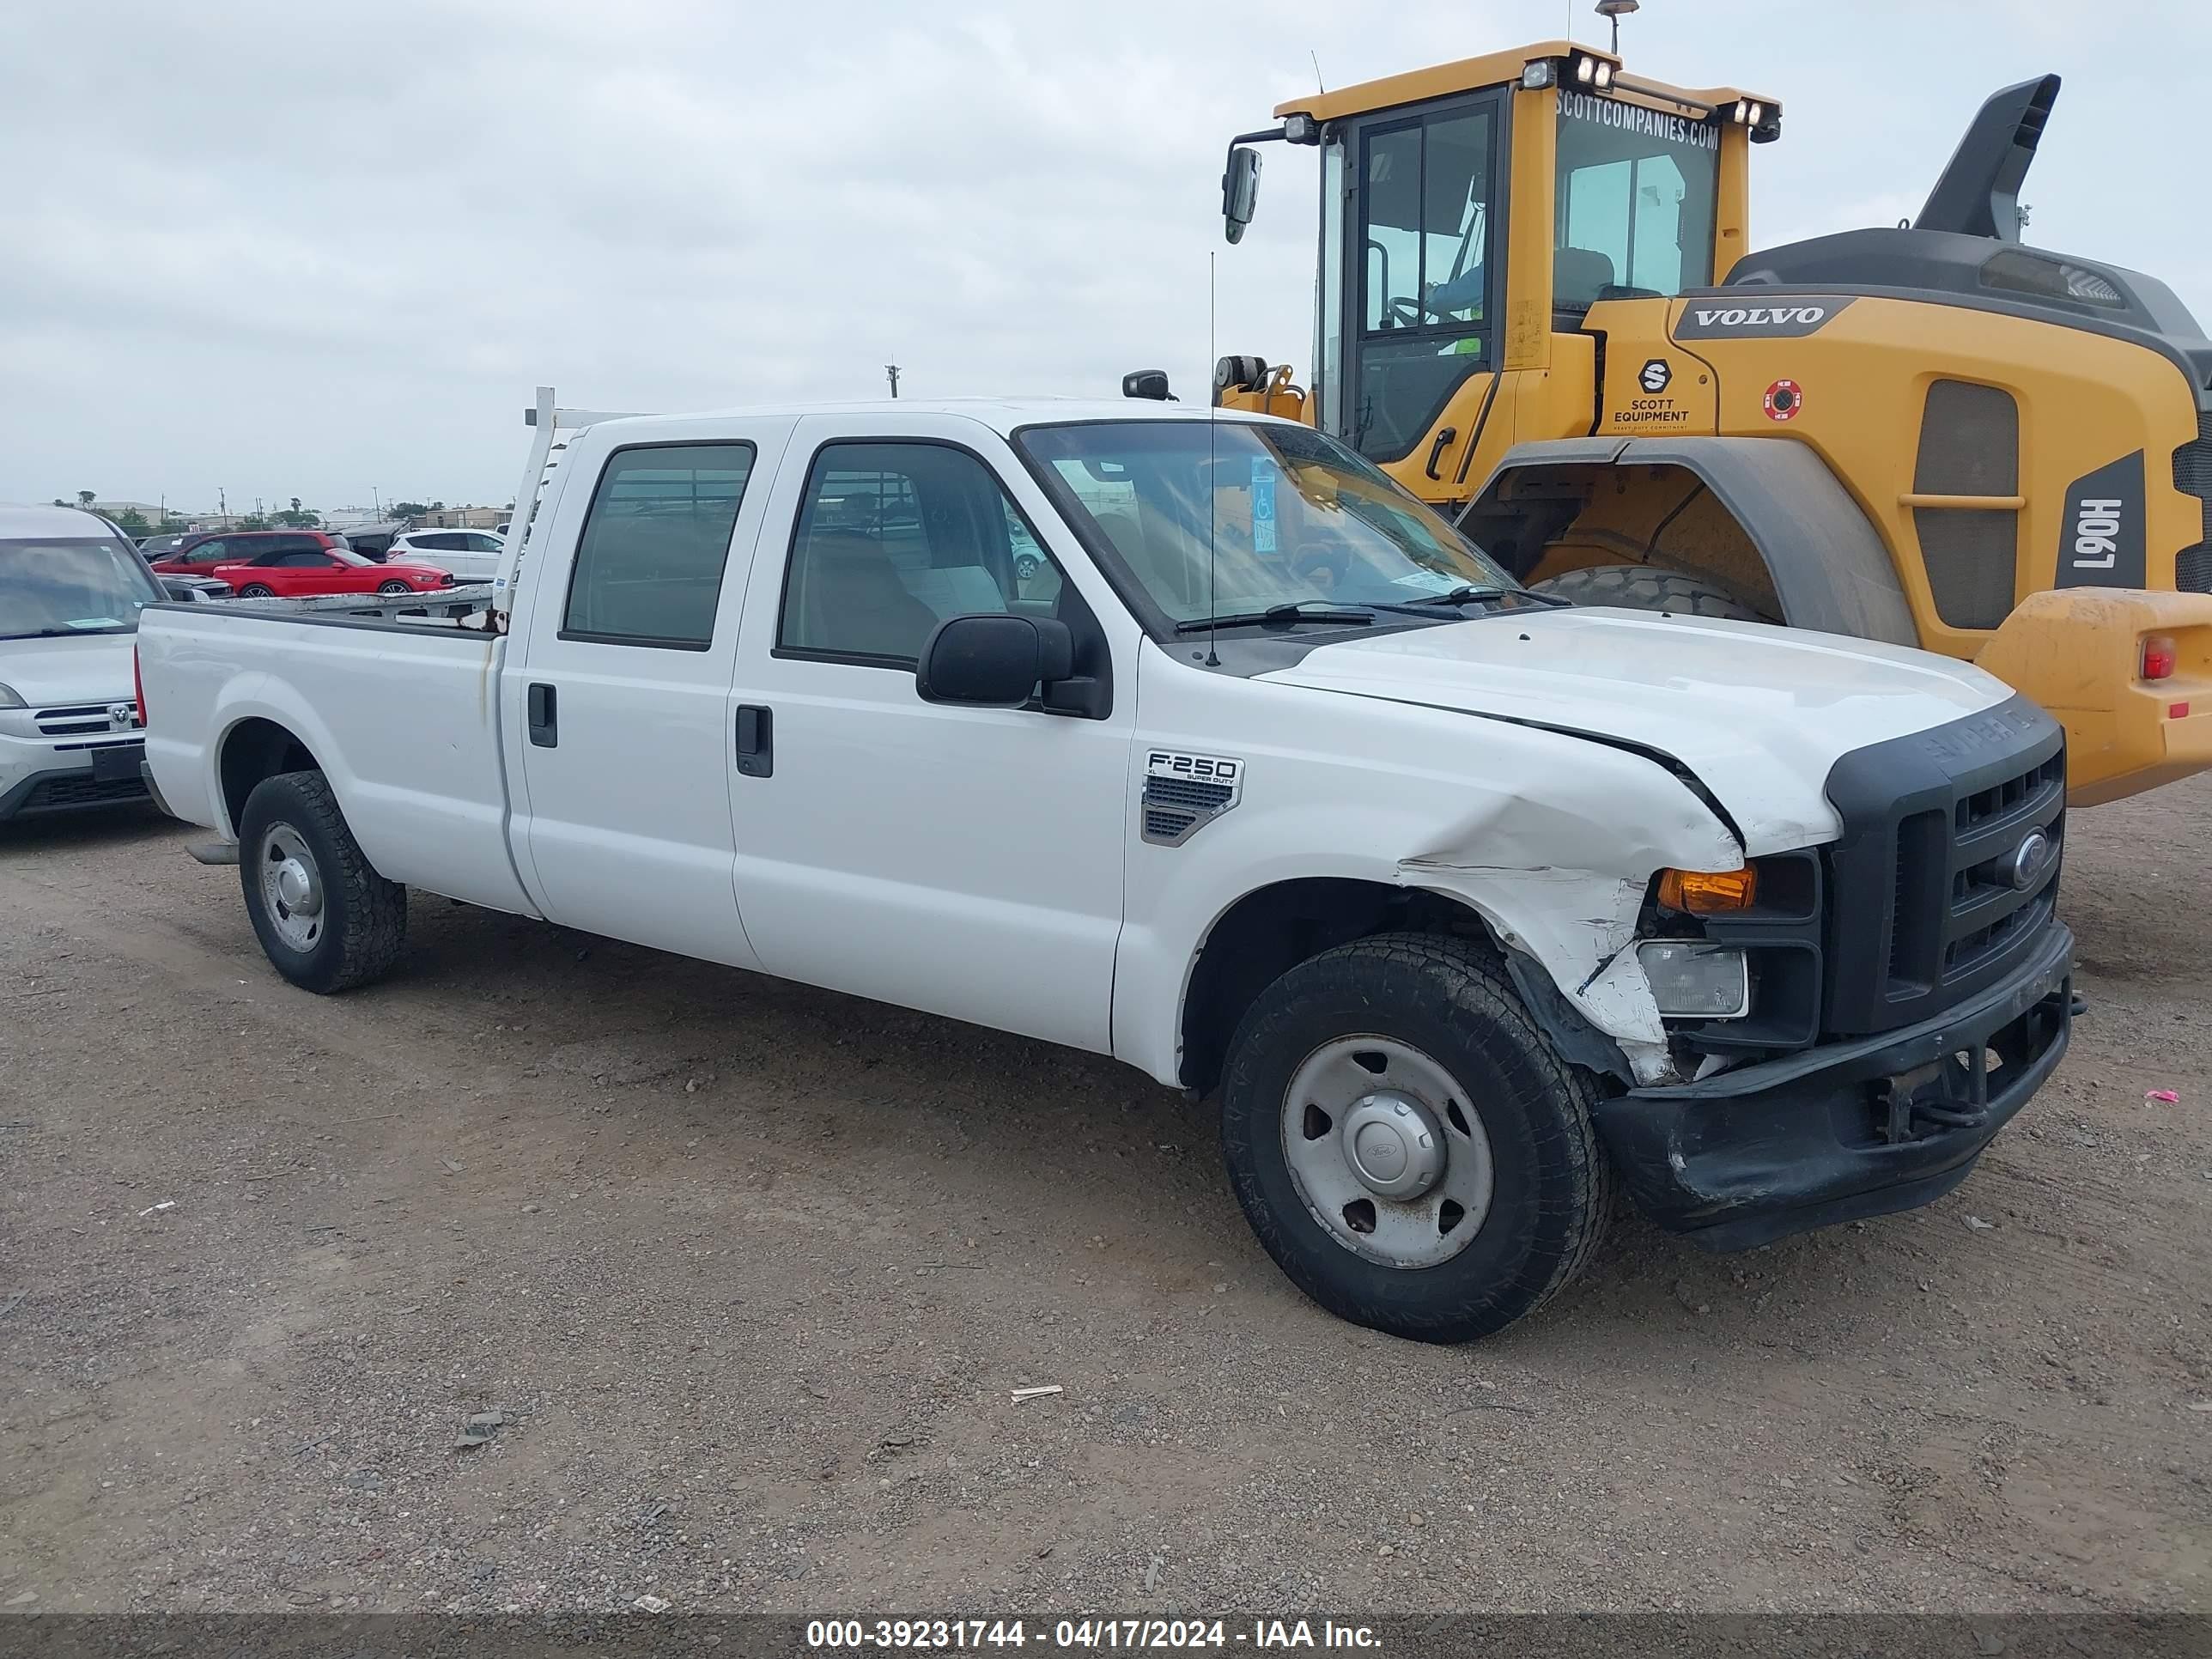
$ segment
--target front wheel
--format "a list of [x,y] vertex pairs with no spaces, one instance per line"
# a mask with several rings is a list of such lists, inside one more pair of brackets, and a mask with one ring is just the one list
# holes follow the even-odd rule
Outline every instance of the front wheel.
[[412,591],[404,580],[392,580],[380,583],[377,590],[379,594],[386,596],[397,596],[408,594]]
[[1222,1137],[1233,1188],[1259,1240],[1290,1279],[1323,1308],[1354,1322],[1413,1340],[1455,1343],[1492,1334],[1537,1308],[1568,1285],[1596,1251],[1611,1208],[1610,1176],[1591,1123],[1592,1084],[1561,1060],[1524,1009],[1501,967],[1466,940],[1423,934],[1386,934],[1337,947],[1291,969],[1261,993],[1237,1031],[1224,1079]]
[[264,952],[281,975],[297,986],[320,994],[345,990],[381,976],[396,961],[404,943],[407,890],[376,873],[356,842],[321,771],[301,771],[270,776],[254,787],[240,819],[240,869],[245,905]]

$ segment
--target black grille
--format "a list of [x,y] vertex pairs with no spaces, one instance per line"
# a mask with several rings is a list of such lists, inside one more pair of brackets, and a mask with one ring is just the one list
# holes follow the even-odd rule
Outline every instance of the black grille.
[[[67,736],[103,733],[111,730],[108,704],[63,707],[38,710],[33,717],[41,734],[51,736]],[[137,708],[134,702],[131,707],[135,716]]]
[[96,781],[88,773],[81,775],[46,778],[33,787],[19,810],[26,813],[130,802],[146,798],[148,792],[142,778]]
[[2198,496],[2203,503],[2203,541],[2184,550],[2177,557],[2176,587],[2184,592],[2212,592],[2212,410],[2200,410],[2198,440],[2177,449],[2174,455],[2174,476],[2177,489]]
[[[2063,845],[2065,779],[2063,731],[2022,697],[1981,714],[1846,755],[1831,772],[1827,790],[1845,825],[1832,853],[1835,896],[1829,923],[1831,973],[1825,1024],[1835,1035],[1871,1033],[1929,1018],[1996,980],[2027,950],[2052,919]],[[2013,878],[2023,844],[2039,833],[2051,848],[2021,887]]]

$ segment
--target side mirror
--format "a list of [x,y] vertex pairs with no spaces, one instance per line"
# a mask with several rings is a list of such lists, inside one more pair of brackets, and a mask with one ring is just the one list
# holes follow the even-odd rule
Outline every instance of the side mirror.
[[1255,214],[1261,160],[1255,149],[1240,145],[1231,149],[1222,183],[1225,240],[1232,245],[1238,243]]
[[927,702],[1018,708],[1029,702],[1041,684],[1068,679],[1073,673],[1073,638],[1066,624],[1053,618],[991,613],[953,617],[938,625],[925,646],[916,670],[917,693]]
[[1160,401],[1174,401],[1167,374],[1163,369],[1135,370],[1124,375],[1122,381],[1122,395],[1126,398]]

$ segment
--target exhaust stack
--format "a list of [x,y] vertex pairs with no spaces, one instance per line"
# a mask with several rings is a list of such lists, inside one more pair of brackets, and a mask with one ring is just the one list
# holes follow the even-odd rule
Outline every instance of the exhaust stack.
[[2060,76],[2053,73],[1992,94],[1972,120],[1914,223],[1914,228],[1958,233],[2015,243],[2021,240],[2018,193],[2059,91]]

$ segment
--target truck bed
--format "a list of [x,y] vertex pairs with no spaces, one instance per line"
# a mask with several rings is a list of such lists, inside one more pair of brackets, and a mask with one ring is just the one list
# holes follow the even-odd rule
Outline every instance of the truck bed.
[[137,646],[147,710],[147,759],[162,799],[173,814],[234,837],[238,806],[223,785],[223,755],[291,732],[325,774],[361,845],[381,874],[410,886],[526,915],[537,913],[520,880],[509,849],[497,682],[504,640],[481,627],[492,592],[486,587],[382,601],[371,596],[149,606],[143,613]]

